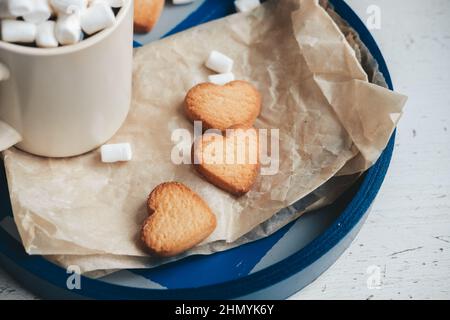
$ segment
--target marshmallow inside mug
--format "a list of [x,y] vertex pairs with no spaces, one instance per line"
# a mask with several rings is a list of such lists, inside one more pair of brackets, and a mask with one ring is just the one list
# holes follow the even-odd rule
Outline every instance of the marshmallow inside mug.
[[51,48],[75,44],[89,38],[106,29],[112,27],[117,23],[116,18],[122,7],[125,2],[131,0],[0,0],[0,8],[1,40],[7,42],[23,46],[43,48]]
[[[121,8],[114,12],[115,21],[114,25],[90,35],[82,33],[83,39],[72,37],[70,33],[60,33],[68,42],[73,38],[81,42],[71,45],[61,46],[56,39],[57,34],[51,30],[58,24],[57,19],[49,20],[35,28],[29,28],[29,34],[36,33],[36,42],[30,43],[0,41],[0,64],[7,73],[0,71],[0,120],[9,125],[23,139],[14,147],[33,154],[48,157],[68,157],[82,154],[101,146],[113,136],[125,121],[130,107],[132,86],[133,43],[133,1],[125,0]],[[29,23],[21,18],[15,18],[14,22]],[[69,19],[70,24],[78,25],[77,21]],[[95,30],[95,24],[90,26]],[[80,19],[79,26],[83,25]]]

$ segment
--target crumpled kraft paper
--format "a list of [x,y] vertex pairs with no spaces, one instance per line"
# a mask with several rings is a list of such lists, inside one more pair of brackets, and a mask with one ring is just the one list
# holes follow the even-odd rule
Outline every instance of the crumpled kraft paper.
[[[78,260],[85,271],[131,267],[140,262],[143,268],[165,262],[147,255],[139,240],[140,225],[147,216],[145,201],[150,191],[161,182],[175,180],[184,183],[202,196],[217,215],[218,225],[213,234],[200,246],[185,254],[214,252],[214,245],[234,242],[267,221],[276,226],[276,213],[316,190],[344,168],[348,173],[359,172],[373,164],[384,148],[401,114],[406,98],[369,82],[353,48],[326,11],[313,0],[285,0],[268,2],[251,13],[233,15],[186,31],[135,50],[133,103],[127,121],[110,142],[131,142],[135,156],[131,162],[116,164],[101,164],[98,150],[75,158],[59,159],[39,158],[13,148],[3,152],[15,221],[26,251],[31,254],[62,255],[51,259],[66,265]],[[185,92],[196,83],[206,81],[209,72],[203,65],[208,55],[215,48],[235,59],[234,72],[237,78],[251,81],[263,94],[263,108],[255,127],[280,130],[280,160],[278,173],[272,176],[261,176],[251,191],[241,198],[234,198],[203,180],[190,165],[175,165],[169,158],[175,144],[171,139],[172,130],[183,128],[192,131],[192,125],[183,114],[182,105]],[[318,203],[328,203],[319,198],[296,212],[290,212],[289,218],[293,218]],[[271,233],[264,231],[249,235],[251,241]],[[358,156],[364,161],[354,161]]]

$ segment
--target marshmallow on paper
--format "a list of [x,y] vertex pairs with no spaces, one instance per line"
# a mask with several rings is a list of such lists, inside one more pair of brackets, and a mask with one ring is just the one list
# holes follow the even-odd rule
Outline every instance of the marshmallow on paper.
[[58,42],[62,45],[68,45],[78,43],[82,38],[82,33],[80,23],[80,19],[79,14],[75,13],[70,15],[66,15],[60,14],[56,22],[55,29],[55,35]]
[[106,28],[113,26],[115,22],[115,16],[110,6],[103,2],[96,2],[81,13],[80,20],[82,30],[87,34],[90,35],[95,33]]
[[182,4],[186,4],[194,2],[196,0],[173,0],[173,4],[176,5]]
[[87,0],[50,0],[51,5],[58,14],[61,14],[68,15],[76,13],[80,14],[82,11],[86,9],[87,5]]
[[7,0],[8,2],[8,7],[9,11],[13,16],[18,17],[28,14],[32,11],[33,7],[34,0]]
[[132,152],[131,147],[129,143],[121,143],[117,144],[109,144],[101,146],[101,161],[106,163],[110,163],[122,161],[130,161],[132,158]]
[[49,20],[41,23],[37,26],[36,43],[37,46],[43,48],[49,48],[58,47],[58,42],[55,35],[55,27],[56,23],[53,21]]
[[228,73],[212,75],[208,76],[209,83],[210,82],[219,85],[225,85],[225,84],[235,80],[235,77],[233,73],[231,72]]
[[236,0],[234,3],[235,7],[237,12],[247,12],[251,11],[257,7],[261,4],[259,0]]
[[52,15],[52,10],[48,2],[48,0],[34,0],[34,4],[32,10],[27,14],[23,14],[23,18],[25,21],[37,24],[41,23],[48,20]]
[[232,59],[221,53],[217,51],[213,50],[211,52],[205,65],[210,69],[217,72],[218,73],[227,73],[231,72],[234,63]]
[[35,24],[23,21],[6,19],[1,21],[1,34],[2,40],[7,42],[26,43],[31,43],[35,41],[36,35],[36,26]]

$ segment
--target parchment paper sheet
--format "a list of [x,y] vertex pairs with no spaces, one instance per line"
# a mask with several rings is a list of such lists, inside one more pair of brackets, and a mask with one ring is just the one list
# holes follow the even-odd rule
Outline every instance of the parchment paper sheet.
[[[218,228],[202,245],[185,254],[209,253],[265,236],[307,210],[331,202],[347,183],[328,180],[337,174],[358,173],[368,168],[379,157],[399,119],[406,97],[369,82],[353,48],[325,10],[314,0],[282,0],[270,1],[249,14],[238,14],[197,27],[136,50],[134,62],[133,102],[126,123],[109,143],[128,141],[132,144],[134,155],[132,162],[117,164],[101,164],[98,150],[75,158],[59,159],[38,158],[13,148],[3,152],[15,221],[26,251],[30,254],[44,254],[63,265],[79,264],[83,271],[153,266],[167,261],[147,256],[138,239],[141,224],[147,215],[145,201],[150,191],[160,182],[176,180],[184,183],[202,196],[218,217]],[[204,181],[190,165],[174,165],[169,158],[175,143],[170,140],[172,131],[179,128],[192,129],[192,125],[182,113],[182,104],[186,91],[196,83],[205,81],[210,72],[202,65],[212,49],[224,52],[235,60],[234,72],[237,78],[251,81],[263,94],[263,110],[255,125],[260,128],[275,128],[280,130],[280,171],[274,176],[261,176],[251,191],[243,197],[235,198]],[[306,198],[297,208],[289,208],[275,215],[301,198]],[[322,194],[320,187],[331,190]],[[355,179],[351,176],[342,179]]]

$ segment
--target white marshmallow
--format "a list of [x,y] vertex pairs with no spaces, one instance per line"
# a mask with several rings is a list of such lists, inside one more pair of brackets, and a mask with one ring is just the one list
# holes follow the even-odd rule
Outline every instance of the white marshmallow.
[[251,11],[262,4],[260,2],[259,0],[236,0],[234,3],[235,7],[237,12],[247,12]]
[[54,10],[59,14],[69,15],[72,14],[76,13],[80,14],[82,11],[86,9],[87,5],[87,0],[50,0],[50,3]]
[[9,11],[12,15],[17,17],[25,15],[31,12],[33,8],[33,4],[34,0],[8,0],[8,5]]
[[34,3],[32,11],[30,13],[23,15],[23,19],[28,22],[31,22],[37,24],[41,23],[47,20],[51,17],[52,13],[52,10],[48,2],[48,0],[34,0]]
[[205,65],[210,69],[217,72],[218,73],[227,73],[231,72],[234,63],[232,59],[221,53],[217,51],[213,50],[211,52]]
[[66,15],[60,14],[56,22],[55,29],[55,35],[58,42],[62,45],[67,45],[74,44],[82,40],[82,34],[79,15],[76,13],[70,15]]
[[27,43],[31,43],[35,41],[36,35],[36,25],[28,22],[16,20],[10,20],[6,19],[1,21],[1,30],[2,40],[8,42]]
[[176,5],[182,4],[186,4],[194,2],[194,0],[173,0],[173,4]]
[[110,163],[122,161],[130,161],[132,158],[132,152],[131,147],[129,143],[121,143],[119,144],[113,144],[103,145],[101,148],[101,161],[106,163]]
[[123,6],[126,0],[89,0],[89,5],[96,4],[94,3],[102,2],[107,3],[110,7],[115,8],[119,8]]
[[235,77],[233,73],[232,72],[228,72],[230,73],[226,73],[213,75],[208,76],[209,83],[210,82],[219,85],[224,85],[227,83],[235,80]]
[[9,1],[7,0],[0,0],[0,19],[10,19],[15,18],[11,13],[9,9]]
[[92,5],[81,13],[80,20],[82,30],[87,34],[90,35],[106,28],[113,26],[115,22],[115,16],[110,6],[103,2],[97,2]]
[[[11,75],[9,70],[4,64],[0,62],[0,81],[4,81],[9,79]],[[0,121],[0,127],[2,124],[1,119]]]
[[58,42],[55,35],[55,27],[56,23],[53,21],[48,20],[50,21],[41,22],[37,27],[36,44],[38,47],[45,48],[49,48],[58,47]]

